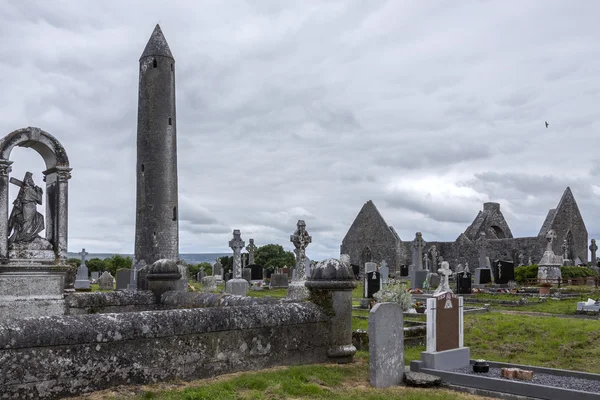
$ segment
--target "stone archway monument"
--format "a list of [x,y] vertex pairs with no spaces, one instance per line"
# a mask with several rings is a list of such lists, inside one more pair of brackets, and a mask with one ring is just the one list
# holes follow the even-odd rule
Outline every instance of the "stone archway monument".
[[[0,317],[15,315],[30,316],[64,314],[64,282],[69,279],[68,271],[72,268],[66,265],[68,232],[68,181],[71,177],[69,161],[65,150],[58,140],[48,133],[38,128],[30,127],[12,132],[0,140]],[[46,168],[43,172],[45,188],[40,187],[41,182],[34,182],[32,173],[27,172],[24,177],[10,177],[11,165],[10,154],[15,147],[24,147],[33,149],[43,158]],[[9,185],[19,190],[16,200],[9,205]],[[38,211],[39,206],[46,207],[46,220]],[[39,235],[45,228],[45,238]]]

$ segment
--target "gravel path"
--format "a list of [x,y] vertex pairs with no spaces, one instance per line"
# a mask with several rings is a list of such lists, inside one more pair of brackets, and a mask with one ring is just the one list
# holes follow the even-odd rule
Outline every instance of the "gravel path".
[[[533,377],[533,381],[524,381],[511,379],[511,381],[536,384],[573,390],[585,391],[595,393],[600,393],[600,380],[592,380],[548,374],[534,371]],[[501,376],[501,369],[490,367],[490,371],[484,374],[474,373],[471,366],[453,370],[450,372],[455,372],[492,378],[506,379]]]

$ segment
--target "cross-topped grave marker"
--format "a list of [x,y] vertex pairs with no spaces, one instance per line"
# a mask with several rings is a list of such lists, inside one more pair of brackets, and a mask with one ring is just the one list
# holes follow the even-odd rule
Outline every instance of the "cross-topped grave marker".
[[233,251],[233,279],[227,280],[226,283],[226,292],[232,294],[246,296],[247,291],[249,286],[247,280],[242,278],[241,252],[245,245],[245,243],[241,238],[240,230],[233,230],[233,238],[229,242],[229,246]]
[[591,262],[592,266],[596,266],[597,263],[596,258],[596,251],[598,250],[598,246],[596,245],[596,241],[595,239],[591,239],[591,246],[590,244],[589,249],[591,252]]
[[555,231],[551,229],[547,232],[546,237],[547,243],[546,247],[546,251],[553,251],[553,241],[556,239],[557,235]]
[[436,296],[442,293],[446,292],[453,293],[449,285],[449,278],[453,273],[449,267],[449,263],[444,260],[441,264],[441,268],[437,272],[441,278],[438,288],[434,291],[433,295]]
[[297,229],[292,236],[290,234],[290,240],[294,245],[296,249],[296,260],[294,280],[299,281],[303,281],[306,279],[305,272],[306,259],[306,255],[305,251],[307,246],[312,242],[312,238],[305,229],[306,227],[304,220],[298,220],[297,225]]
[[233,230],[233,238],[229,242],[229,246],[233,251],[233,275],[234,279],[241,279],[242,277],[241,251],[245,246],[245,242],[241,239],[241,235],[240,230]]
[[248,264],[251,265],[255,264],[254,255],[254,253],[257,247],[254,243],[254,239],[250,237],[248,247],[247,245],[246,249],[248,252]]
[[79,254],[81,258],[81,265],[86,265],[86,257],[89,253],[85,251],[85,248],[83,248],[81,252],[77,254]]

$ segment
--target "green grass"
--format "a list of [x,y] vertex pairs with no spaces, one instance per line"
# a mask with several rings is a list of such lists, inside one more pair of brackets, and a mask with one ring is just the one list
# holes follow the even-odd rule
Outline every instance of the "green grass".
[[253,290],[249,289],[247,293],[249,297],[265,297],[284,298],[287,296],[288,290],[286,289],[269,289],[265,288],[265,289],[258,291]]
[[577,302],[586,301],[590,297],[595,299],[598,297],[586,296],[582,296],[574,299],[554,300],[549,297],[545,302],[538,301],[534,298],[528,298],[527,300],[528,304],[521,306],[515,306],[491,305],[493,310],[505,310],[529,312],[535,312],[557,314],[561,314],[572,315],[576,314]]
[[353,289],[352,294],[352,298],[359,299],[363,298],[364,292],[364,285],[363,283],[359,283],[356,288]]
[[369,376],[368,353],[358,352],[353,363],[344,365],[326,364],[277,368],[261,371],[228,375],[213,379],[188,383],[184,389],[162,390],[155,385],[144,388],[144,393],[135,397],[120,397],[125,398],[166,400],[197,400],[262,399],[266,400],[285,399],[326,399],[347,400],[354,399],[377,400],[391,399],[396,400],[448,400],[455,399],[464,400],[481,398],[470,395],[454,392],[444,389],[416,389],[400,386],[384,389],[376,389],[369,386]]
[[495,361],[500,361],[557,368],[600,373],[600,366],[597,361],[600,356],[600,321],[594,320],[551,317],[530,317],[515,315],[508,315],[495,312],[486,314],[466,315],[464,328],[465,334],[465,346],[471,347],[471,358],[482,358]]
[[115,289],[111,290],[100,290],[99,288],[99,284],[91,284],[91,291],[94,292],[94,291],[105,292],[113,291]]

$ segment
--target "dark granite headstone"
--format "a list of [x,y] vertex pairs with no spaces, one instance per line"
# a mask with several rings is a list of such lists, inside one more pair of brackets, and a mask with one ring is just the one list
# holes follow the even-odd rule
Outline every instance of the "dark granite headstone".
[[493,262],[495,267],[494,270],[494,279],[496,284],[506,284],[510,281],[514,281],[514,262],[497,260]]
[[354,275],[357,280],[360,274],[360,266],[355,264],[351,264],[353,272]]
[[400,276],[407,277],[405,276],[409,276],[409,266],[405,265],[402,265],[400,268]]
[[127,290],[129,283],[130,283],[131,271],[130,269],[121,269],[117,271],[116,276],[116,290]]
[[487,268],[477,268],[475,272],[475,284],[479,285],[483,285],[489,283],[491,283],[491,269]]
[[263,269],[260,265],[253,264],[248,266],[248,267],[251,271],[251,280],[262,280],[263,278]]
[[381,273],[374,271],[366,274],[364,280],[364,298],[373,298],[373,294],[377,293],[381,288]]
[[461,272],[456,275],[455,281],[456,279],[456,290],[458,294],[471,294],[472,290],[472,274],[468,272],[466,274]]

